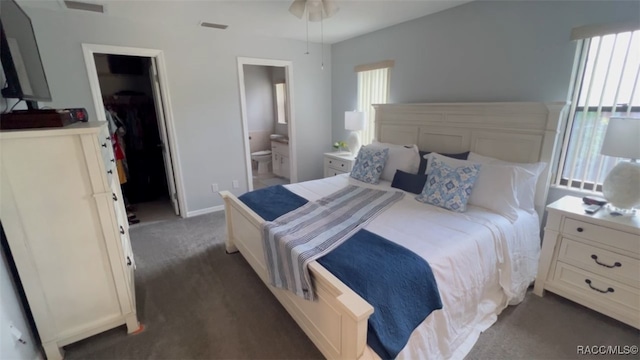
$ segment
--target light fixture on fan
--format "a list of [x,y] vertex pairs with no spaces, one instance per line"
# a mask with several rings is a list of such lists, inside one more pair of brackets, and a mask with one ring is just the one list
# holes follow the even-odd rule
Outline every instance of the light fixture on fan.
[[637,161],[640,157],[640,119],[620,117],[612,117],[609,122],[601,150],[601,154],[620,158],[631,159],[631,161],[620,161],[608,174],[603,184],[603,194],[609,203],[614,207],[613,211],[621,213],[633,213],[635,207],[640,206],[640,165]]
[[321,68],[324,69],[324,45],[323,24],[323,20],[333,16],[340,9],[333,0],[294,0],[289,8],[289,12],[301,19],[303,18],[306,11],[306,37],[307,49],[306,54],[310,54],[308,48],[309,46],[308,21],[316,22],[320,21],[321,29],[321,57],[322,63]]

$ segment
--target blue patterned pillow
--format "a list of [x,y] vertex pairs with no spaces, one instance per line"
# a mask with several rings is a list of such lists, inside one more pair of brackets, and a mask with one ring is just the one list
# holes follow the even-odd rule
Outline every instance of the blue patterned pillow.
[[450,210],[456,212],[464,212],[474,184],[479,175],[480,165],[478,164],[454,168],[437,159],[432,159],[432,163],[429,168],[427,174],[428,176],[427,183],[421,194],[416,197],[416,200]]
[[372,184],[379,184],[379,179],[388,157],[389,149],[385,148],[362,147],[359,152],[356,158],[355,163],[350,176],[355,179]]

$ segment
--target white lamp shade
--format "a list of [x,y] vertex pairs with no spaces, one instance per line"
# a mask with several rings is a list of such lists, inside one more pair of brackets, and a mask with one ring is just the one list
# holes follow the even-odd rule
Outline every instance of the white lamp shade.
[[629,159],[640,159],[640,119],[619,117],[610,118],[600,154],[604,155]]
[[351,111],[345,111],[345,130],[359,131],[364,129],[365,123],[365,118],[363,112]]

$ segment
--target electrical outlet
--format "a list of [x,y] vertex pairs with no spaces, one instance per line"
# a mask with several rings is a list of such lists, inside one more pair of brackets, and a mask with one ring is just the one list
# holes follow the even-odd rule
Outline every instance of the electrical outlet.
[[217,183],[213,183],[211,186],[212,192],[214,192],[214,193],[219,191],[219,188]]
[[232,183],[232,187],[235,188],[239,188],[239,181],[237,180],[233,180]]

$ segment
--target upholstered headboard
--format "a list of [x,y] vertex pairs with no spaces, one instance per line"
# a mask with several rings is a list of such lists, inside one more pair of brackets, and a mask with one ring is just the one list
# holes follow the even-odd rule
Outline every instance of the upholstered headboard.
[[397,144],[417,144],[420,150],[447,153],[456,153],[470,150],[479,154],[513,162],[546,162],[547,166],[538,181],[535,200],[536,210],[542,219],[550,182],[555,150],[558,143],[558,130],[568,104],[564,102],[544,103],[522,102],[512,103],[445,103],[383,104],[374,105],[375,111],[376,137],[378,141]]

